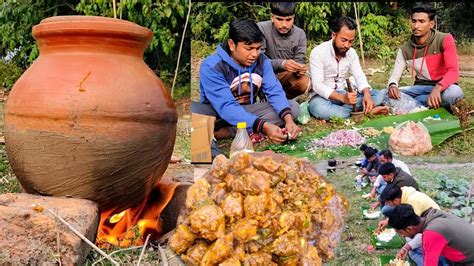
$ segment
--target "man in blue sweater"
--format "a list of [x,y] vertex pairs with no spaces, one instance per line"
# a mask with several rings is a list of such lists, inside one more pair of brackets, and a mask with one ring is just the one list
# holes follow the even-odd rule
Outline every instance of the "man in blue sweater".
[[[296,101],[287,99],[280,83],[277,79],[273,71],[270,60],[261,52],[262,44],[264,37],[254,21],[246,19],[237,19],[232,22],[229,29],[229,40],[222,44],[218,45],[216,52],[203,60],[200,69],[200,102],[192,102],[192,112],[216,117],[215,132],[216,138],[230,138],[235,134],[235,127],[238,122],[246,122],[248,132],[264,133],[273,143],[282,143],[288,140],[297,138],[301,130],[294,122],[299,112],[299,107]],[[261,101],[257,103],[257,96]]]

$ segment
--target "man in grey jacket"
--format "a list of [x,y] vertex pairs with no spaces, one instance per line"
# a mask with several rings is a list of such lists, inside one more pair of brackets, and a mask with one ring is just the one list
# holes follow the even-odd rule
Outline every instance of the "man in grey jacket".
[[259,22],[258,26],[264,35],[265,39],[262,49],[266,55],[270,58],[273,69],[275,73],[286,93],[287,98],[291,99],[303,94],[307,91],[310,85],[310,78],[306,74],[308,68],[305,63],[306,59],[306,54],[307,42],[305,32],[300,28],[294,25],[296,3],[290,2],[273,2],[271,5],[271,20],[267,21]]

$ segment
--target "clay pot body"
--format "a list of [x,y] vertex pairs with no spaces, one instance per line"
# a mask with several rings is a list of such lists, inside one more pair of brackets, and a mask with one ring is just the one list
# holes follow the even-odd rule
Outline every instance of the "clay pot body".
[[177,113],[173,102],[164,84],[143,61],[143,54],[152,37],[152,31],[133,23],[121,20],[101,17],[73,16],[47,18],[33,28],[33,36],[38,41],[40,53],[38,58],[14,85],[6,104],[4,116],[6,150],[13,170],[19,181],[27,192],[55,196],[67,196],[94,200],[103,211],[112,208],[125,209],[139,202],[150,192],[166,169],[173,150],[176,133]]

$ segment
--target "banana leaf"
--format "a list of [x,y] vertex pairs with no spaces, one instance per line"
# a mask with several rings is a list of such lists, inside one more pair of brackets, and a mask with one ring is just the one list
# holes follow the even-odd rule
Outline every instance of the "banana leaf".
[[[435,146],[439,145],[447,139],[462,132],[460,125],[459,119],[455,116],[451,114],[443,107],[438,109],[432,109],[411,114],[400,115],[379,117],[358,125],[358,128],[363,128],[372,127],[380,131],[385,127],[395,127],[399,124],[406,121],[411,120],[415,122],[421,122],[425,125],[429,132],[431,137],[432,145]],[[308,148],[312,140],[323,137],[329,134],[333,130],[327,129],[322,130],[309,135],[305,135],[298,139],[287,144],[279,145],[271,144],[267,146],[257,149],[258,151],[269,150],[279,153],[283,153],[298,157],[306,157],[312,161],[338,157],[346,157],[355,156],[360,154],[358,147],[354,147],[320,148],[314,152],[310,152]],[[390,135],[386,133],[382,133],[379,137],[367,138],[366,143],[373,144],[381,149],[388,149],[388,140]],[[423,120],[426,118],[434,116],[438,114],[441,120]],[[472,122],[470,129],[474,128]]]
[[[433,147],[439,145],[447,139],[462,132],[459,120],[457,117],[451,114],[445,108],[437,108],[411,114],[383,117],[377,118],[364,123],[360,125],[361,128],[372,127],[378,130],[381,130],[385,127],[391,126],[395,127],[399,124],[406,121],[411,120],[415,122],[420,122],[424,124],[428,130],[431,137]],[[441,120],[424,120],[424,119],[438,114]],[[386,137],[388,142],[388,136],[383,136],[384,138],[379,139],[378,142],[384,142]],[[472,123],[470,129],[473,129]]]

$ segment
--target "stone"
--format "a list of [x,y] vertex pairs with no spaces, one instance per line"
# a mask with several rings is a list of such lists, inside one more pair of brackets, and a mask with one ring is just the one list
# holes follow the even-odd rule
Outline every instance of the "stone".
[[[17,265],[44,265],[57,264],[59,257],[63,265],[79,265],[83,264],[91,248],[88,244],[83,241],[65,225],[54,217],[48,210],[56,213],[84,236],[94,243],[99,221],[99,210],[96,204],[92,201],[81,199],[39,196],[23,193],[9,193],[0,195],[0,265],[6,264]],[[59,238],[59,246],[57,242]]]

